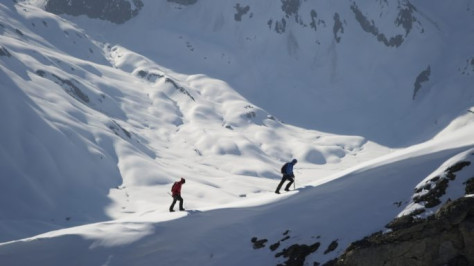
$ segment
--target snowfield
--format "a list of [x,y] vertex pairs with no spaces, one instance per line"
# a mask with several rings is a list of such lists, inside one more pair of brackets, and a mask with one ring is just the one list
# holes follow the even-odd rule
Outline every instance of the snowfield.
[[[440,200],[463,197],[463,182],[474,176],[474,72],[472,48],[474,17],[470,5],[454,4],[447,10],[441,0],[432,5],[419,3],[417,19],[410,33],[386,22],[396,17],[394,4],[318,4],[318,33],[310,35],[309,3],[303,3],[299,15],[282,13],[280,2],[249,3],[252,15],[246,13],[237,21],[235,1],[199,1],[195,5],[185,6],[172,1],[144,1],[145,7],[138,16],[120,25],[85,17],[58,16],[43,10],[45,1],[5,1],[0,4],[0,113],[4,116],[0,133],[0,263],[5,265],[278,265],[288,260],[280,253],[294,244],[316,245],[318,249],[306,257],[305,264],[324,263],[337,257],[354,241],[380,230],[394,218],[425,207],[414,201],[425,185],[460,161],[470,161]],[[387,36],[403,35],[404,41],[399,48],[385,46],[361,26],[356,15],[359,8]],[[278,196],[274,191],[280,180],[280,166],[297,157],[295,188]],[[182,177],[186,179],[182,192],[186,211],[169,213],[171,185]],[[428,80],[413,86],[428,64],[431,72]],[[335,31],[332,25],[336,11],[345,30]],[[274,32],[283,15],[288,22],[283,33]],[[426,216],[437,209],[427,208]]]

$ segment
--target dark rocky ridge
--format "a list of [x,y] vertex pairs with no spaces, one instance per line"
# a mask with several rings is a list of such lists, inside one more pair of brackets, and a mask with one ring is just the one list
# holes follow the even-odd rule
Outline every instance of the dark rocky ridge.
[[463,197],[453,201],[446,203],[435,215],[420,221],[408,221],[396,230],[386,234],[378,233],[353,243],[338,260],[330,264],[337,265],[456,265],[474,265],[474,197]]
[[137,15],[143,6],[143,2],[140,0],[132,0],[134,7],[128,0],[104,0],[100,1],[94,0],[72,0],[68,1],[60,0],[48,0],[45,7],[46,11],[56,14],[66,14],[76,16],[85,15],[91,18],[96,18],[109,21],[117,24],[121,24],[129,20]]
[[168,2],[172,2],[183,5],[192,5],[198,2],[196,1],[198,0],[168,0]]
[[457,173],[463,171],[464,176],[469,176],[472,171],[470,167],[472,161],[466,160],[460,160],[446,168],[442,174],[436,176],[417,186],[413,200],[425,207],[414,211],[407,215],[396,218],[385,226],[391,230],[386,233],[378,232],[361,240],[352,243],[340,258],[326,263],[330,265],[436,265],[474,265],[474,195],[474,177],[468,178],[462,183],[465,187],[465,196],[453,201],[449,199],[432,215],[425,218],[418,215],[424,212],[426,208],[432,208],[437,206],[441,203],[441,199],[451,181],[455,180]]
[[[389,47],[399,47],[403,43],[404,39],[402,35],[397,35],[393,37],[388,38],[385,34],[381,33],[373,21],[364,16],[362,12],[354,2],[351,7],[351,10],[354,12],[356,20],[357,20],[364,31],[376,36],[378,41],[383,43]],[[400,21],[400,25],[412,25],[407,21],[403,20],[403,22]],[[406,30],[408,35],[408,30]]]

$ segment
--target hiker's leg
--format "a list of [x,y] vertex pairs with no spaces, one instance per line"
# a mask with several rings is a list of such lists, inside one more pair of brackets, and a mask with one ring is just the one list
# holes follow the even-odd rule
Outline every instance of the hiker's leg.
[[174,207],[175,204],[177,200],[177,196],[173,196],[173,201],[169,209],[171,211],[173,211]]
[[286,179],[286,178],[287,177],[283,176],[280,182],[277,187],[276,191],[274,192],[279,193],[279,191],[281,188]]
[[180,206],[179,204],[180,210],[184,210],[183,205],[184,201],[182,197],[181,197],[179,194],[178,199],[180,202]]
[[285,190],[288,191],[289,191],[290,188],[294,181],[292,178],[288,178],[289,182],[286,186]]

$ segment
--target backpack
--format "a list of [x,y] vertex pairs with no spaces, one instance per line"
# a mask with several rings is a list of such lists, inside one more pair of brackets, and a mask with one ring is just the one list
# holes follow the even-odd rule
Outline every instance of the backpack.
[[286,170],[288,163],[285,163],[281,168],[281,172],[282,174],[286,174]]

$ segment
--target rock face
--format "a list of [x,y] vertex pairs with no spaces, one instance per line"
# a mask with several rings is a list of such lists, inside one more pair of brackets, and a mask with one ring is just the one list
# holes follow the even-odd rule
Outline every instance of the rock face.
[[474,197],[467,196],[447,203],[434,215],[422,220],[410,219],[399,219],[388,225],[394,230],[385,234],[377,233],[362,240],[353,243],[338,260],[333,263],[337,265],[441,265],[474,265]]
[[183,5],[192,5],[198,2],[196,1],[198,0],[168,0],[168,2],[172,2],[177,3]]
[[56,14],[66,14],[75,16],[86,15],[91,18],[96,18],[109,21],[115,23],[120,24],[125,22],[137,15],[143,6],[143,2],[140,0],[104,0],[100,1],[94,0],[71,0],[67,1],[61,0],[48,0],[45,7],[46,11]]

